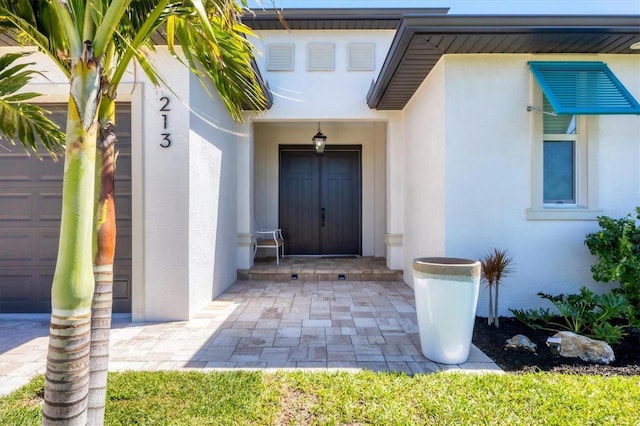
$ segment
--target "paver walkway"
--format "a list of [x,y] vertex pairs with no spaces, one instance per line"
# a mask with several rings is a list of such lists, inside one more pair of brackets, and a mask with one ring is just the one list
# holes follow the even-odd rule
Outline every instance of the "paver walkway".
[[[402,282],[370,282],[362,281],[308,282],[238,281],[214,301],[208,304],[190,321],[154,323],[133,323],[126,316],[116,315],[112,325],[109,367],[111,371],[142,370],[196,369],[206,371],[217,369],[286,369],[355,370],[362,369],[411,373],[427,373],[441,370],[502,371],[489,358],[473,346],[468,362],[460,365],[444,365],[429,361],[421,353],[417,325],[413,290]],[[0,395],[8,393],[24,384],[35,375],[44,372],[48,338],[48,316],[0,315]]]

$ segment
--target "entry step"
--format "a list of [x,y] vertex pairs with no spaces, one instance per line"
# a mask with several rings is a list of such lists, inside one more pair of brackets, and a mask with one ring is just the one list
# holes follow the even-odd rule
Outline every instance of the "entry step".
[[280,264],[276,265],[275,258],[258,258],[251,269],[240,269],[237,273],[238,280],[254,280],[291,281],[402,281],[403,274],[401,270],[391,270],[386,265],[386,259],[382,258],[354,256],[355,257],[339,257],[335,258],[319,257],[286,257],[280,260]]

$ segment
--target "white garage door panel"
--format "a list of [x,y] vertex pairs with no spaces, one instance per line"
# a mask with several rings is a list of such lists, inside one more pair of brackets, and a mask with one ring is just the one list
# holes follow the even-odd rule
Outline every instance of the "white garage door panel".
[[[35,155],[27,155],[21,147],[8,145],[5,140],[0,151],[0,312],[49,312],[51,284],[58,251],[64,160],[61,155],[56,162],[44,152],[39,160]],[[119,154],[116,173],[116,193],[117,235],[116,258],[114,268],[114,312],[131,312],[131,242],[131,173],[130,104],[119,104],[117,116],[118,127],[116,128]],[[56,122],[65,123],[66,105],[49,105]]]

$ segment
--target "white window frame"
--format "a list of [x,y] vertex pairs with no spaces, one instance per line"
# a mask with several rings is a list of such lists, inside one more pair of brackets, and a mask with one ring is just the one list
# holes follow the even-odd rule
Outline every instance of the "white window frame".
[[[589,116],[581,115],[576,115],[576,134],[558,135],[543,135],[543,125],[544,113],[530,111],[532,159],[532,170],[531,206],[527,211],[527,220],[595,220],[604,213],[598,207],[597,180],[597,148],[594,141],[588,138],[589,128],[594,125],[594,121]],[[543,196],[544,171],[543,166],[543,152],[545,140],[574,140],[574,152],[575,204],[544,204]],[[543,96],[540,88],[532,77],[531,85],[532,89],[531,98],[531,105],[538,106],[543,104]]]
[[[587,181],[586,176],[586,167],[581,166],[586,163],[586,149],[580,145],[584,145],[584,141],[579,138],[580,131],[578,125],[577,134],[544,134],[542,143],[543,147],[543,165],[544,163],[544,146],[546,143],[563,142],[573,142],[573,163],[572,167],[573,181],[573,202],[558,202],[550,203],[544,200],[544,165],[543,168],[543,207],[548,208],[575,207],[581,207],[580,201],[584,199],[585,192],[583,187]],[[576,117],[576,121],[580,121],[579,117]]]

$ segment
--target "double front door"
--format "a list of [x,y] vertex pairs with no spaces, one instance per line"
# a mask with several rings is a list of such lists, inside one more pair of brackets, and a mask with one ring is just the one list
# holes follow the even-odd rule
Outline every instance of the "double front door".
[[327,147],[322,155],[303,147],[284,147],[280,148],[279,218],[285,239],[285,247],[287,254],[300,255],[358,255],[361,251],[361,147],[354,146]]

